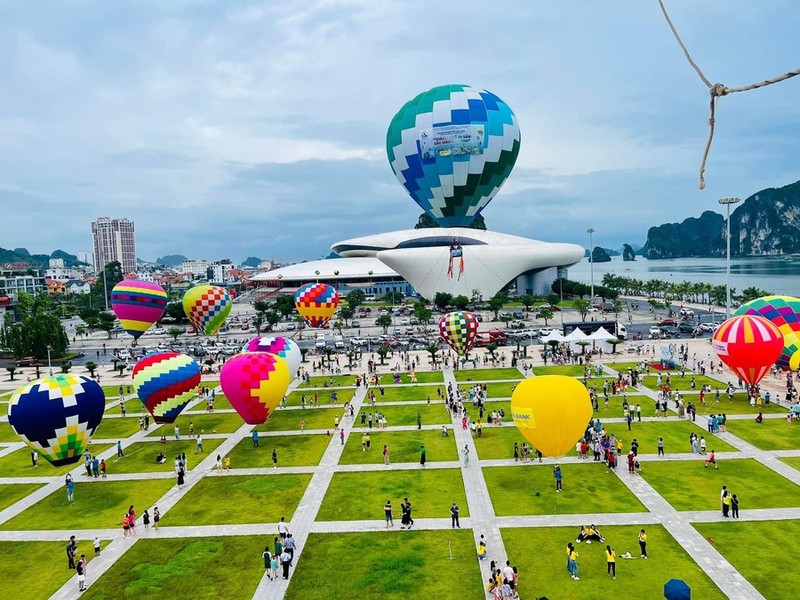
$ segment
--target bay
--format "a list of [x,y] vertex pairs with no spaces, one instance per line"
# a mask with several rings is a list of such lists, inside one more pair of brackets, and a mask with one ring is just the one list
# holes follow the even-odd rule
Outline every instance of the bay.
[[[726,258],[689,258],[650,260],[639,257],[634,261],[623,261],[621,257],[612,257],[611,262],[594,263],[594,284],[600,286],[604,274],[611,273],[617,276],[628,277],[645,281],[652,279],[673,283],[679,283],[683,281],[709,283],[713,285],[724,285],[726,281]],[[752,286],[776,294],[783,295],[800,296],[800,256],[796,255],[783,256],[731,258],[730,286],[737,292]],[[586,258],[568,269],[567,279],[591,284],[591,265]]]

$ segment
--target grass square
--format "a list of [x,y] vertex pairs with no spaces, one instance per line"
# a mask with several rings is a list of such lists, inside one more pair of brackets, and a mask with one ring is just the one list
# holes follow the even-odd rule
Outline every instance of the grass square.
[[414,404],[406,405],[388,405],[364,406],[362,410],[356,414],[356,426],[360,428],[361,420],[361,413],[373,414],[373,427],[375,426],[374,415],[379,413],[385,416],[387,421],[387,427],[417,425],[417,417],[419,413],[423,425],[442,424],[450,423],[451,419],[443,403],[433,400],[430,405],[426,404],[418,405]]
[[277,431],[300,430],[300,421],[304,420],[304,430],[327,430],[334,431],[335,423],[335,416],[339,417],[341,423],[343,419],[343,408],[319,409],[282,409],[278,408],[267,422],[256,427],[260,432],[271,431]]
[[[65,474],[83,465],[83,458],[74,464],[57,467],[53,466],[40,454],[37,468],[33,466],[31,460],[31,450],[29,446],[25,446],[0,458],[0,471],[3,477],[50,477]],[[112,447],[107,444],[89,444],[86,449],[93,454],[99,454]]]
[[236,524],[276,522],[283,516],[290,520],[311,479],[311,474],[280,474],[260,476],[246,476],[222,474],[214,474],[203,477],[162,519],[162,524],[180,526],[222,524]]
[[[129,416],[125,418],[108,418],[107,414],[102,420],[94,433],[93,438],[111,440],[117,440],[126,438],[139,431],[138,417]],[[151,417],[150,422],[150,429],[152,429],[154,423]]]
[[726,424],[729,432],[763,450],[800,449],[800,428],[795,423],[787,424],[785,419],[766,419],[761,423],[756,423],[754,419],[729,419]]
[[555,365],[553,366],[534,366],[532,369],[534,375],[560,375],[574,377],[584,377],[585,369],[584,365]]
[[174,426],[178,426],[181,439],[190,435],[190,424],[193,424],[194,434],[233,433],[245,424],[241,417],[235,412],[224,413],[219,412],[204,414],[182,414],[172,424],[163,424],[159,427],[150,426],[150,432],[146,435],[149,437],[165,435],[169,439],[174,439]]
[[139,600],[162,600],[166,598],[189,597],[195,600],[216,600],[220,598],[252,598],[264,573],[261,554],[267,541],[261,536],[227,536],[213,537],[174,539],[141,539],[109,568],[81,597],[96,600],[110,600],[120,598],[135,598]]
[[706,423],[704,419],[698,418],[697,425],[693,425],[691,421],[681,420],[646,421],[640,422],[634,420],[631,424],[631,431],[628,432],[626,423],[605,423],[606,430],[622,441],[624,453],[628,452],[632,440],[636,438],[639,443],[639,454],[657,454],[659,437],[663,437],[665,454],[670,454],[691,452],[689,437],[691,432],[704,437],[709,451],[713,448],[718,452],[737,452],[736,448],[725,442],[715,435],[708,432],[701,427]]
[[458,370],[454,372],[455,378],[459,383],[470,381],[474,381],[513,380],[521,380],[525,378],[517,368],[475,369],[469,368],[462,370]]
[[0,486],[0,510],[3,510],[19,501],[43,486],[45,484],[4,484]]
[[137,514],[141,514],[144,509],[152,507],[175,483],[172,479],[163,479],[120,481],[110,481],[98,480],[86,481],[81,477],[75,479],[74,503],[70,505],[67,501],[65,489],[60,490],[48,496],[0,526],[4,530],[34,530],[112,528],[121,526],[121,520],[131,504],[135,505]]
[[[537,528],[508,528],[501,531],[505,547],[512,564],[519,568],[520,596],[524,598],[535,598],[541,595],[551,598],[634,598],[651,599],[662,598],[663,584],[671,578],[685,580],[691,589],[693,598],[712,599],[725,599],[724,595],[673,537],[661,525],[645,525],[605,526],[601,523],[596,524],[617,555],[616,581],[607,575],[604,544],[576,544],[580,581],[572,581],[566,569],[566,543],[575,541],[579,528],[569,527]],[[648,560],[639,559],[638,533],[641,528],[646,530],[648,537]],[[627,551],[637,558],[629,560],[618,558]]]
[[[691,383],[694,378],[695,384],[695,390],[699,392],[703,385],[709,385],[712,391],[710,395],[713,395],[715,389],[720,389],[721,394],[725,391],[726,384],[717,379],[704,375],[694,374],[687,370],[682,377],[680,371],[669,371],[670,379],[669,385],[671,390],[686,391],[692,391]],[[651,375],[646,375],[642,377],[641,385],[654,390],[658,389],[657,382],[658,372],[651,371]],[[662,375],[662,385],[666,385],[667,381],[667,371],[661,373]],[[735,376],[731,381],[736,382]]]
[[[18,442],[22,440],[13,430],[10,425],[6,422],[0,422],[0,442]],[[5,412],[4,410],[1,412]]]
[[[299,386],[302,388],[315,388],[338,387],[355,387],[357,374],[351,374],[324,376],[311,376],[309,382],[304,382]],[[360,376],[361,372],[357,375]]]
[[523,466],[483,468],[483,472],[497,516],[564,514],[578,514],[644,512],[648,511],[636,497],[622,482],[601,463],[561,465],[563,476],[563,492],[556,494],[553,473],[553,465],[536,463]]
[[[438,430],[397,431],[387,430],[376,430],[373,426],[372,430],[354,429],[348,439],[340,459],[340,464],[380,464],[384,462],[382,451],[383,445],[388,444],[390,449],[390,460],[394,463],[419,463],[421,443],[425,445],[427,462],[442,461],[455,461],[459,459],[452,430],[448,437],[443,437]],[[367,452],[362,451],[362,437],[364,433],[369,433],[371,444],[371,450]]]
[[513,459],[513,448],[515,440],[521,448],[522,443],[527,441],[520,433],[516,427],[501,427],[491,426],[484,424],[481,437],[474,439],[479,460],[509,459]]
[[[474,557],[474,547],[471,532],[466,530],[447,531],[384,531],[361,533],[327,534],[311,534],[304,546],[302,558],[297,565],[298,571],[291,580],[286,597],[309,599],[352,598],[354,590],[358,590],[357,597],[387,600],[404,600],[420,596],[420,586],[424,586],[424,596],[432,598],[453,598],[455,593],[461,599],[484,598],[479,564]],[[342,576],[340,559],[344,556],[359,556],[359,568]],[[448,560],[452,549],[453,560]]]
[[380,386],[374,386],[370,388],[370,392],[374,391],[377,402],[426,401],[429,396],[432,403],[438,400],[443,402],[444,396],[446,389],[444,385],[438,386],[442,396],[441,401],[437,393],[437,386],[424,385],[417,386],[387,386],[383,387],[384,395],[380,394]]
[[[520,382],[518,381],[501,381],[499,382],[493,382],[485,384],[486,388],[487,399],[510,398],[514,390]],[[468,382],[467,383],[461,382],[458,387],[462,390],[464,397],[468,397],[468,392],[473,384]]]
[[800,573],[782,560],[758,560],[755,555],[762,557],[780,557],[792,552],[797,546],[796,534],[800,521],[796,520],[764,521],[738,521],[696,524],[693,526],[704,536],[712,538],[714,547],[766,598],[781,598],[793,596],[792,589],[796,590],[800,584]]
[[[410,372],[400,372],[400,384],[405,384],[416,383],[420,384],[425,383],[443,383],[444,379],[441,371],[414,371],[416,382],[412,381]],[[394,383],[394,373],[378,373],[377,385],[388,385]]]
[[333,477],[317,517],[319,521],[384,520],[383,507],[388,498],[396,508],[396,519],[399,523],[400,504],[405,497],[409,498],[413,507],[412,518],[448,518],[450,504],[455,501],[460,509],[460,516],[468,517],[468,508],[460,469],[417,469],[380,472],[337,472]]
[[[110,457],[107,461],[107,474],[130,473],[158,473],[165,472],[174,474],[174,459],[182,453],[186,453],[189,470],[192,469],[216,449],[224,440],[216,438],[207,438],[203,440],[203,453],[195,454],[196,441],[183,435],[181,440],[168,439],[165,444],[157,440],[137,442],[129,444],[123,443],[124,458]],[[167,461],[164,465],[156,462],[156,456],[162,452],[166,455]]]
[[800,457],[791,457],[789,458],[783,458],[779,460],[781,460],[787,464],[800,471]]
[[331,441],[331,437],[321,434],[304,435],[260,436],[258,448],[254,448],[252,438],[247,438],[238,443],[229,454],[233,468],[273,468],[272,455],[273,448],[277,451],[279,467],[300,466],[317,466]]
[[642,475],[676,510],[720,510],[720,492],[723,485],[739,498],[741,510],[754,507],[763,508],[779,508],[800,506],[799,487],[784,477],[752,459],[719,460],[719,469],[704,468],[704,456],[692,461],[664,462],[650,462],[643,466]]

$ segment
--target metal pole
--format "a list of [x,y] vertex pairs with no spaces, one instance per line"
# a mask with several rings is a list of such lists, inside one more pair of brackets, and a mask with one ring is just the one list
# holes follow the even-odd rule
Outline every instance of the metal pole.
[[49,376],[52,376],[51,357],[51,349],[52,349],[51,345],[47,345],[48,366],[48,372]]
[[107,279],[107,264],[103,270],[104,295],[105,305],[105,310],[107,313],[109,309],[108,302]]
[[737,197],[731,197],[729,198],[723,198],[718,200],[718,203],[726,206],[726,284],[726,321],[730,316],[731,300],[730,277],[730,256],[731,252],[730,247],[731,234],[730,229],[730,206],[739,202],[741,200]]
[[587,232],[590,238],[589,256],[590,264],[590,279],[591,285],[590,302],[594,302],[594,289],[593,266],[593,233],[596,231],[592,228],[588,228]]

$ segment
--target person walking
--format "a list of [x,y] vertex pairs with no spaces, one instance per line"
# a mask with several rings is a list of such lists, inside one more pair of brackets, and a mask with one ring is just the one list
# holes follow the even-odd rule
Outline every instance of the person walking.
[[658,456],[661,457],[665,456],[663,438],[659,437],[657,445],[658,451]]
[[278,465],[278,461],[277,450],[275,447],[272,452],[272,460],[274,468],[277,469]]
[[640,548],[640,557],[646,559],[648,558],[647,553],[647,535],[645,529],[641,529],[638,537],[638,541]]
[[578,555],[577,550],[572,546],[568,551],[568,570],[573,580],[579,580],[578,571],[578,562],[577,564]]
[[605,555],[606,553],[607,567],[607,575],[611,575],[614,580],[616,579],[616,555],[613,549],[607,544]]
[[76,568],[75,562],[75,558],[77,550],[77,543],[76,539],[74,535],[70,536],[68,544],[66,548],[66,552],[68,560],[68,568],[72,570]]
[[85,591],[86,588],[85,583],[85,567],[83,561],[78,561],[76,567],[78,587],[78,591],[81,592]]
[[384,509],[385,514],[386,528],[393,527],[393,520],[391,500],[387,500]]
[[[252,432],[252,438],[253,448],[259,448],[259,434],[258,432],[255,428]],[[267,562],[266,557],[265,559],[265,565]]]
[[124,458],[124,454],[121,442],[121,440],[118,440],[117,445],[117,457],[120,458]]
[[459,508],[454,501],[450,508],[451,518],[451,522],[452,528],[460,528],[459,515]]
[[514,441],[513,454],[514,460],[516,463],[519,459],[519,449],[518,442]]
[[65,478],[65,482],[67,493],[67,497],[69,504],[73,503],[74,499],[74,482],[72,476],[68,473]]
[[731,495],[731,514],[732,518],[737,519],[739,518],[739,501],[736,494]]
[[158,508],[159,507],[155,507],[153,511],[153,518],[154,528],[157,532],[158,528],[159,530],[160,512]]
[[389,447],[388,445],[384,445],[383,450],[383,454],[385,466],[390,464],[390,452]]
[[268,579],[272,580],[271,568],[271,564],[272,556],[269,545],[266,545],[264,550],[262,553],[262,557],[264,561],[264,568],[266,572]]
[[468,445],[465,444],[464,448],[462,451],[464,463],[464,466],[467,467],[469,466],[470,451]]
[[420,465],[424,468],[425,465],[427,460],[427,451],[424,445],[420,445]]
[[342,447],[345,443],[345,438],[344,427],[343,427],[339,430],[339,434],[340,440]]
[[289,575],[289,571],[291,564],[292,556],[285,548],[280,556],[281,563],[283,570],[283,579],[288,581]]
[[150,526],[150,516],[147,510],[148,509],[145,509],[142,515],[142,519],[143,525],[145,530],[148,530]]
[[[196,438],[196,443],[195,454],[202,453],[204,452],[203,447],[203,442],[202,438],[200,434],[198,434]],[[255,447],[258,447],[258,443],[256,438],[255,443]],[[256,435],[257,437],[257,433],[256,431]]]
[[101,550],[101,543],[99,537],[95,537],[93,541],[93,545],[94,553],[95,557],[100,556]]
[[555,479],[556,492],[559,493],[562,491],[562,473],[561,469],[559,465],[555,465],[553,471],[553,475]]

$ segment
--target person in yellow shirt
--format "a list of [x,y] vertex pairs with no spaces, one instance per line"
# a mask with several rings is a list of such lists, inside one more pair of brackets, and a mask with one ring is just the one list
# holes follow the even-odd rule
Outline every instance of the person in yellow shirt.
[[577,562],[578,554],[574,547],[570,551],[568,562],[569,568],[572,580],[579,580],[578,571],[578,566]]
[[641,529],[640,533],[638,536],[638,540],[640,547],[641,554],[640,555],[641,558],[647,559],[647,552],[646,548],[647,544],[647,535],[645,529]]
[[607,574],[612,576],[615,581],[616,577],[616,555],[613,549],[607,544],[605,555],[606,553],[607,567]]
[[487,555],[487,552],[485,544],[483,542],[479,542],[477,549],[478,559],[482,560],[486,559]]

